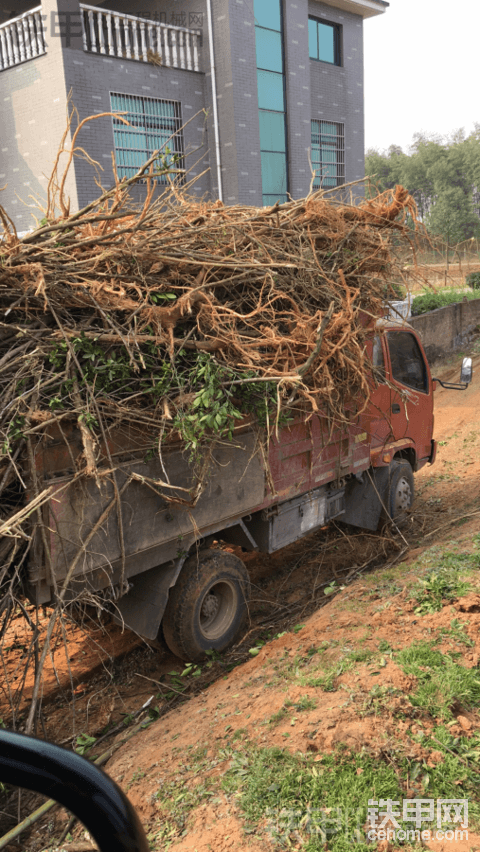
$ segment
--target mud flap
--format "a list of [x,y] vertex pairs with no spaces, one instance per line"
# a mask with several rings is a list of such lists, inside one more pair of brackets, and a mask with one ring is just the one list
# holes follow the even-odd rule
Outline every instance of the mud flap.
[[345,512],[340,519],[344,522],[362,528],[375,531],[378,526],[383,506],[387,498],[391,467],[387,466],[378,468],[371,468],[363,473],[359,478],[354,478],[348,481],[345,488]]
[[169,590],[177,580],[188,554],[177,559],[173,564],[157,566],[133,578],[131,590],[116,603],[116,611],[112,618],[119,626],[128,628],[144,638],[152,641],[156,639],[168,600]]

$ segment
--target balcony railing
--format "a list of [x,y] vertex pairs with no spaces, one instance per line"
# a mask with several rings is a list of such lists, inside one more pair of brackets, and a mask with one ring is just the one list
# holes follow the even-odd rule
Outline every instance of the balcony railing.
[[43,7],[39,6],[5,23],[0,26],[0,71],[19,64],[45,53],[46,49],[41,13]]
[[90,52],[140,61],[188,70],[199,71],[199,49],[200,31],[159,23],[154,21],[103,9],[80,3],[82,17],[84,50]]

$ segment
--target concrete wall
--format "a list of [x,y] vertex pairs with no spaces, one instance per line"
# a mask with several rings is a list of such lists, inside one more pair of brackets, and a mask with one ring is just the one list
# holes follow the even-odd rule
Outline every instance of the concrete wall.
[[430,364],[444,358],[453,352],[463,347],[471,338],[476,328],[480,327],[480,299],[458,303],[444,307],[419,316],[410,318],[408,322],[420,335]]

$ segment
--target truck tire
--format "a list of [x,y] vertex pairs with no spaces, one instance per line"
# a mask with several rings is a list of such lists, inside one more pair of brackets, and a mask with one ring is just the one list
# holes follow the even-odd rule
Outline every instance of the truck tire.
[[393,520],[398,527],[404,526],[408,518],[408,511],[412,506],[414,498],[414,481],[412,468],[408,461],[404,459],[400,459],[392,462],[390,470],[389,483],[385,501],[385,505],[387,512],[382,511],[382,520],[386,522]]
[[171,652],[185,661],[198,661],[205,658],[207,650],[222,651],[234,643],[241,631],[247,615],[250,584],[245,566],[235,555],[218,550],[206,550],[186,560],[176,585],[171,589],[162,623],[165,640]]

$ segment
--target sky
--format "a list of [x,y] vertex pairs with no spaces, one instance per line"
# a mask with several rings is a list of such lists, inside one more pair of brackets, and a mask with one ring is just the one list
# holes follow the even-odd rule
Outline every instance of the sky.
[[480,52],[479,43],[480,21],[480,0],[457,0],[456,4],[442,0],[389,0],[390,5],[384,14],[364,20],[365,78],[365,136],[366,150],[372,147],[384,152],[392,144],[401,146],[407,153],[415,132],[435,133],[445,136],[463,126],[467,135],[473,131],[475,122],[480,123]]

